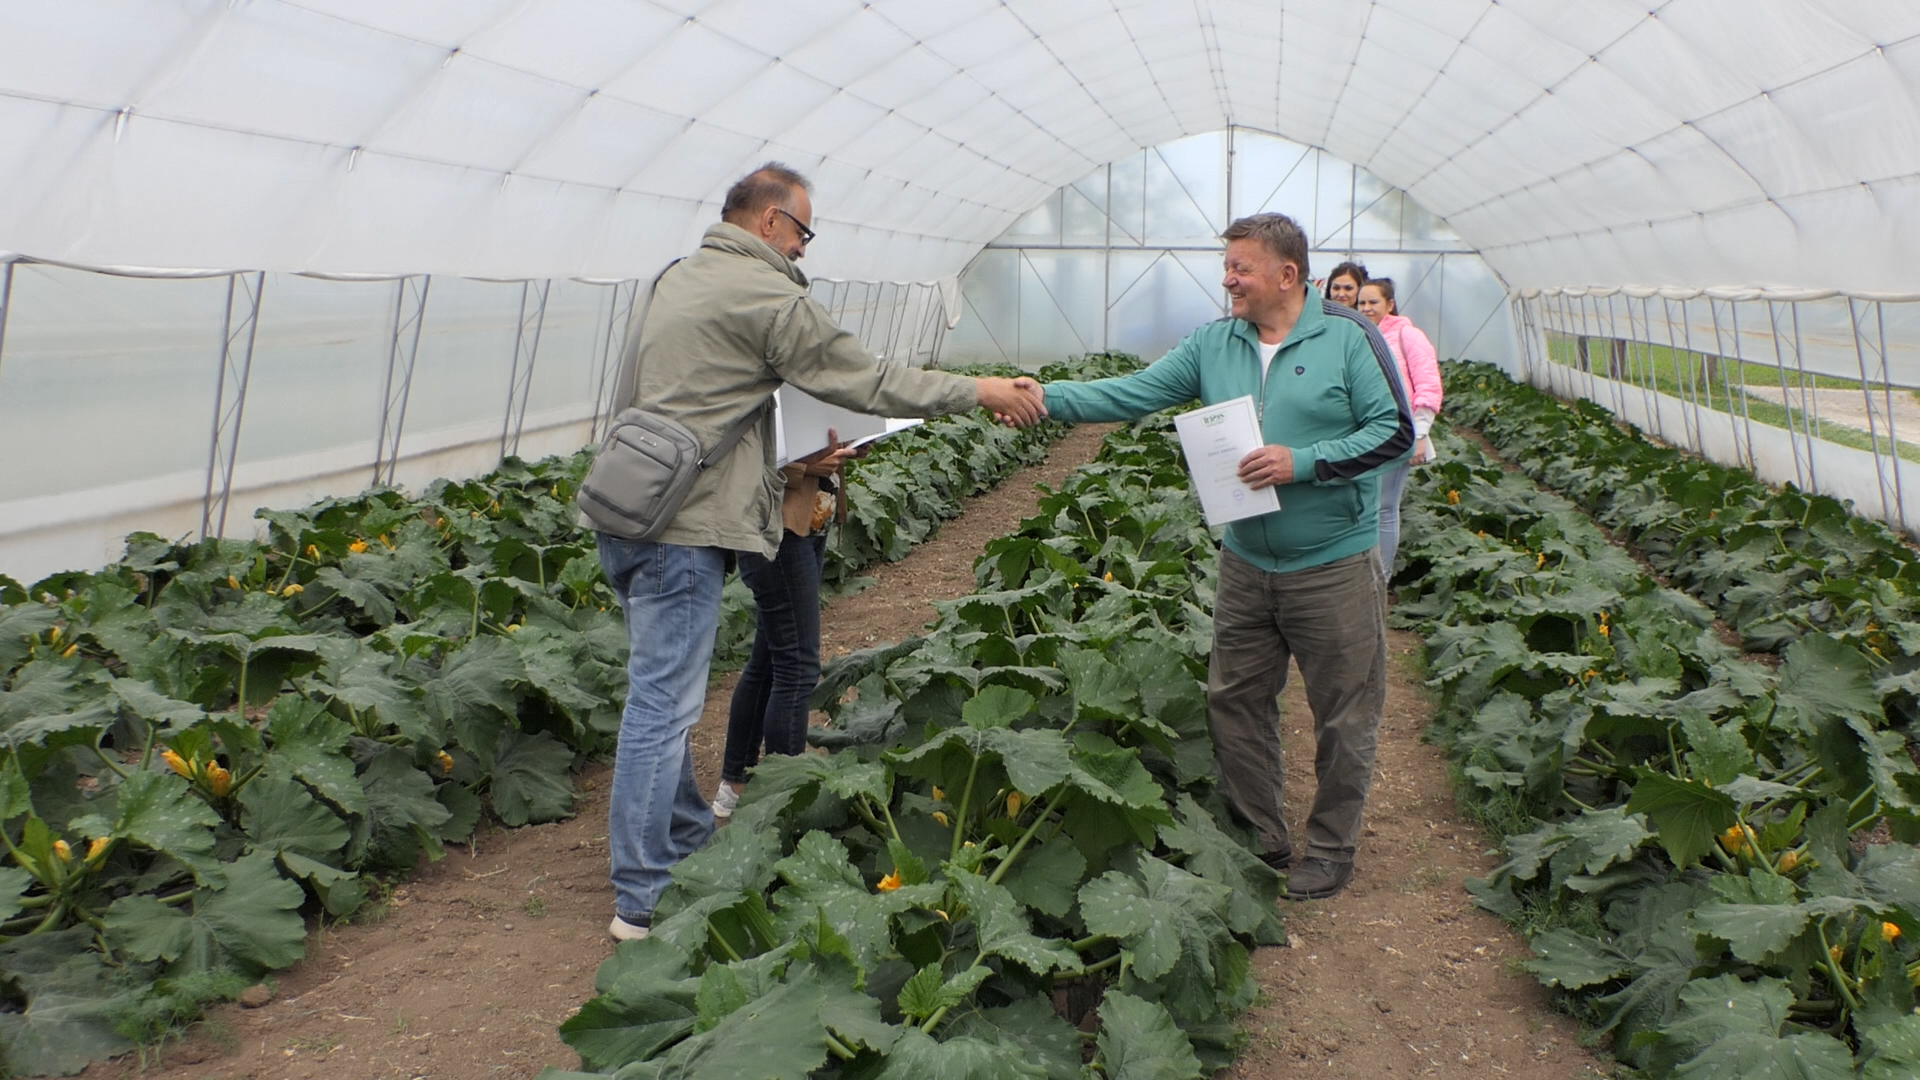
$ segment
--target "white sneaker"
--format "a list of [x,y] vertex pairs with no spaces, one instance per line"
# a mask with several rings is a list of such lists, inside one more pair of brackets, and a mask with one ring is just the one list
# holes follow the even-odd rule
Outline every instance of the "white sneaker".
[[649,936],[650,928],[648,924],[636,924],[616,915],[608,926],[609,934],[618,941],[641,940]]
[[737,807],[739,800],[739,791],[731,784],[723,780],[719,783],[711,803],[711,812],[716,819],[725,820],[729,818]]

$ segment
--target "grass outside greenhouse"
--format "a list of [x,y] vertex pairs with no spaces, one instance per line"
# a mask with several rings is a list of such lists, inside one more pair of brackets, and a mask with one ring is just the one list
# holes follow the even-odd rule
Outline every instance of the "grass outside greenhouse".
[[[1718,411],[1780,429],[1804,432],[1840,445],[1920,462],[1920,446],[1895,430],[1892,438],[1884,431],[1876,432],[1741,391],[1746,387],[1782,390],[1782,370],[1776,366],[1742,361],[1650,343],[1627,342],[1624,352],[1609,356],[1615,339],[1548,333],[1548,357],[1552,362],[1599,373],[1613,372],[1618,380],[1658,391]],[[1862,382],[1833,376],[1787,372],[1784,387],[1788,394],[1808,390],[1862,392]],[[1895,386],[1890,391],[1894,402],[1920,401],[1920,390]],[[1585,344],[1586,364],[1580,363],[1581,344]]]

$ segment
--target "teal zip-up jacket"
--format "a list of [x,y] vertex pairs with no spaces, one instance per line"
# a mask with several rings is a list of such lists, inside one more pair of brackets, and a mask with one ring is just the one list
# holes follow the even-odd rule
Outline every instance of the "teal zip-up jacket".
[[1256,327],[1243,319],[1227,318],[1199,327],[1159,360],[1135,374],[1083,383],[1057,382],[1045,385],[1045,404],[1051,417],[1069,421],[1129,420],[1199,398],[1204,406],[1251,394],[1258,404],[1265,441],[1290,448],[1295,478],[1278,489],[1282,510],[1231,523],[1224,540],[1231,551],[1268,572],[1289,572],[1322,565],[1378,545],[1378,471],[1405,459],[1413,447],[1412,420],[1389,349],[1372,323],[1356,311],[1324,299],[1309,286],[1301,316],[1282,343],[1263,383]]

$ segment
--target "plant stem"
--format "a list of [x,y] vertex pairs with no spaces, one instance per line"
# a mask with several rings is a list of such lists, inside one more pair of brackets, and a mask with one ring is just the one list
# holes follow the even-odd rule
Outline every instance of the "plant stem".
[[1821,950],[1821,959],[1838,992],[1844,1000],[1849,1010],[1858,1009],[1859,1001],[1853,992],[1848,979],[1840,970],[1837,963],[1832,957],[1831,946],[1827,937],[1825,919],[1819,921],[1817,928]]
[[958,860],[964,834],[964,827],[970,807],[970,802],[980,758],[977,752],[973,758],[956,815],[951,824],[953,834],[950,843],[950,861]]
[[1042,825],[1051,815],[1053,811],[1063,808],[1070,798],[1069,794],[1063,794],[1056,799],[1050,801],[1046,810],[1036,815],[1034,820],[988,879],[988,884],[998,884]]
[[280,583],[273,591],[277,593],[284,589],[301,559],[302,549],[298,541],[304,538],[304,532],[296,536],[294,540],[294,548],[286,571]]
[[0,922],[0,934],[11,936],[30,931],[35,923],[43,917],[35,913]]
[[250,664],[251,649],[241,656],[235,710],[243,723],[246,721],[244,716],[249,662]]
[[229,792],[229,796],[237,796],[241,789],[248,783],[260,775],[266,767],[266,763],[262,762],[238,778],[234,780]]
[[841,1041],[830,1032],[823,1032],[828,1050],[836,1057],[844,1061],[853,1059],[857,1053]]
[[881,811],[885,818],[887,828],[893,839],[904,844],[904,840],[900,836],[896,823],[891,814],[890,807],[885,803],[881,803]]
[[1762,852],[1757,835],[1743,818],[1738,823],[1747,844],[1755,856],[1755,861],[1765,868],[1770,875],[1777,877],[1782,876],[1773,864],[1773,860],[1766,857]]
[[1083,976],[1099,973],[1115,966],[1120,962],[1123,953],[1117,952],[1112,955],[1091,965],[1086,966],[1082,971]]
[[710,938],[735,962],[739,962],[742,958],[726,939],[724,935],[710,928]]
[[[952,1005],[943,1006],[930,1016],[920,1028],[923,1033],[930,1034],[950,1010]],[[981,966],[982,962],[988,954],[985,950],[981,950],[963,974]]]
[[66,912],[67,902],[63,899],[54,905],[47,915],[35,926],[26,933],[31,934],[44,932],[57,925],[60,918]]
[[1082,952],[1113,940],[1109,935],[1101,934],[1096,934],[1070,943],[1070,947],[1077,952]]
[[867,796],[861,795],[853,803],[856,813],[878,834],[888,830],[873,813],[868,804]]
[[92,747],[95,753],[108,768],[122,779],[127,777],[127,772],[116,762],[95,742]]

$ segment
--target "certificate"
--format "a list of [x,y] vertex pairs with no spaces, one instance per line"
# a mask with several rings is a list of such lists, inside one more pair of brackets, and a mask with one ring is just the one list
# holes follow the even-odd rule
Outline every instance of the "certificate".
[[1207,524],[1213,526],[1280,510],[1277,492],[1273,486],[1255,490],[1240,482],[1236,470],[1243,457],[1264,445],[1252,396],[1243,396],[1175,416],[1175,424]]

